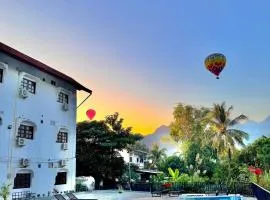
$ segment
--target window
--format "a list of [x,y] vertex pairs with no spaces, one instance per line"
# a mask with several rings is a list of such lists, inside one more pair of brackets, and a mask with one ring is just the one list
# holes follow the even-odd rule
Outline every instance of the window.
[[139,158],[137,158],[137,164],[139,162]]
[[143,163],[143,158],[140,158],[140,163]]
[[67,143],[68,141],[68,133],[66,132],[62,132],[60,131],[57,136],[57,141],[55,142],[60,143]]
[[25,188],[30,188],[31,182],[31,173],[19,173],[21,174],[17,174],[14,180],[14,189]]
[[51,81],[51,85],[54,85],[55,87],[56,83],[56,82],[52,80]]
[[55,185],[59,185],[66,184],[67,180],[67,172],[58,172],[56,177],[55,180]]
[[32,139],[33,141],[34,128],[35,127],[21,124],[18,130],[18,132],[17,136],[20,138]]
[[68,95],[62,92],[60,92],[58,96],[58,102],[63,103],[67,103],[68,105],[69,100]]
[[35,82],[25,78],[23,78],[22,81],[22,88],[27,90],[29,92],[33,94],[35,94],[36,90],[36,84]]
[[3,81],[3,69],[0,69],[0,83],[4,82]]
[[129,157],[129,162],[132,162],[132,157]]

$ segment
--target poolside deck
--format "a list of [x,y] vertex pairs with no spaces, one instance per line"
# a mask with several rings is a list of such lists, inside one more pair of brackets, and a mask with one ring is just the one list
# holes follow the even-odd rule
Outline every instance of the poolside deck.
[[[76,193],[76,196],[81,199],[88,199],[107,200],[147,200],[166,199],[175,200],[180,198],[178,197],[170,197],[167,195],[168,196],[156,197],[152,197],[151,193],[150,192],[146,192],[128,191],[123,191],[123,193],[118,193],[118,191],[116,190],[96,190],[92,192],[84,192]],[[256,200],[256,198],[249,197],[245,197],[245,200]]]

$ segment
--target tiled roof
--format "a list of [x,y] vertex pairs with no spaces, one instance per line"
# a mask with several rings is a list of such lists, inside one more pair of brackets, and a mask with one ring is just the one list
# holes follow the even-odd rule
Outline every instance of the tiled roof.
[[66,81],[72,85],[78,90],[82,90],[88,92],[88,93],[92,93],[93,92],[89,89],[85,87],[70,77],[56,70],[49,66],[22,53],[0,42],[0,51],[5,53],[21,61],[29,64],[35,67],[40,70],[56,77],[62,79]]

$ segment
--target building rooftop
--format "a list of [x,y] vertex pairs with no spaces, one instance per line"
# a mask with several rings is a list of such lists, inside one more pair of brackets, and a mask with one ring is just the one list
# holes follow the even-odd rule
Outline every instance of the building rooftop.
[[61,79],[66,81],[72,85],[78,90],[82,90],[89,93],[92,93],[92,91],[79,83],[72,78],[62,73],[43,63],[31,57],[26,55],[21,52],[10,47],[0,42],[0,52],[3,52],[8,55],[21,61],[31,65],[42,71]]

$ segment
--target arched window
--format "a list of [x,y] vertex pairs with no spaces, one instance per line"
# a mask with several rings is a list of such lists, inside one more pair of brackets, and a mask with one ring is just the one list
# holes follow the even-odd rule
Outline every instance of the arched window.
[[21,84],[20,86],[20,90],[23,89],[28,91],[29,93],[36,94],[36,88],[38,81],[39,83],[39,78],[36,77],[27,73],[23,72],[21,72],[20,75],[20,80]]

